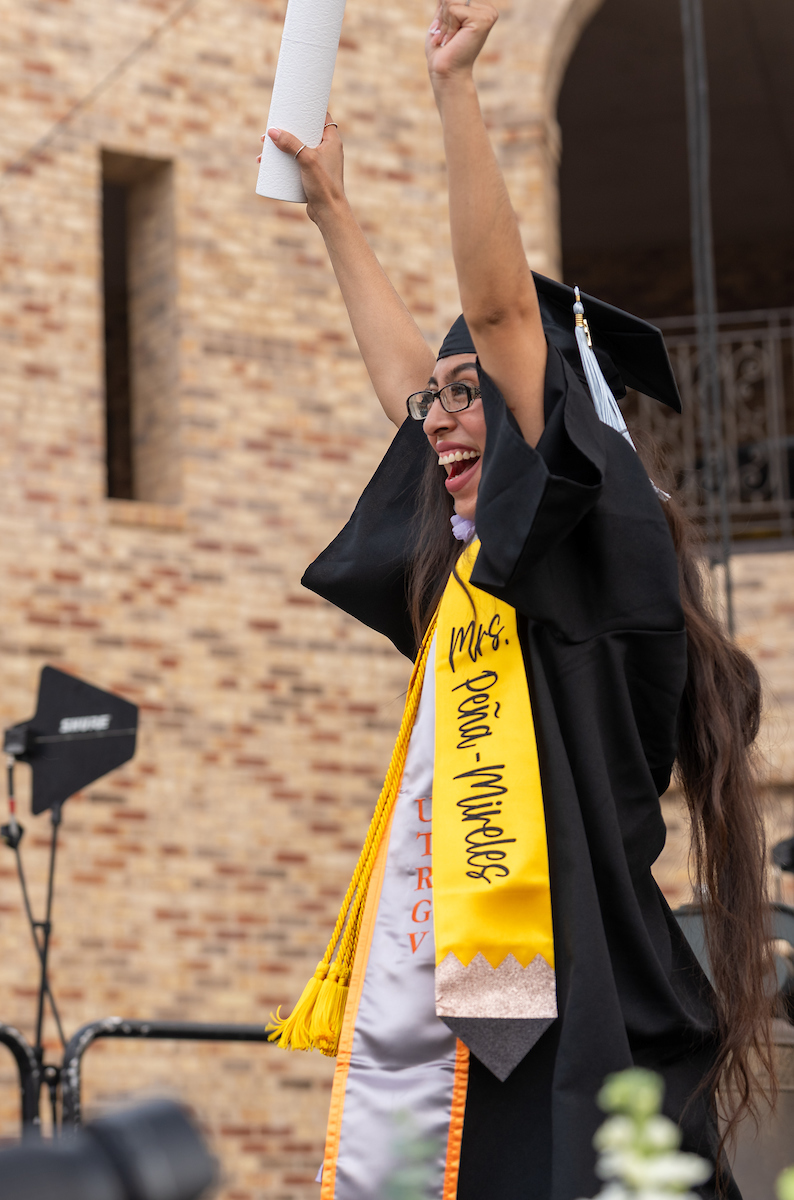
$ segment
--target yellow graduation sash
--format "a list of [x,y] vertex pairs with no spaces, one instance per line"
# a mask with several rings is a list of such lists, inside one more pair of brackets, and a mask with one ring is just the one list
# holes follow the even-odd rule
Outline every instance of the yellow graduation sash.
[[433,805],[433,906],[436,947],[436,1012],[483,1062],[503,1080],[557,1015],[551,906],[545,819],[533,720],[515,610],[470,584],[470,577],[479,546],[476,540],[462,554],[424,639],[410,681],[403,718],[381,795],[326,952],[289,1017],[271,1016],[271,1039],[286,1049],[318,1049],[332,1057],[337,1053],[355,952],[372,870],[399,793],[409,741],[420,699],[430,645],[435,637],[436,736]]
[[468,582],[480,542],[469,544],[458,562],[457,579],[452,575],[442,598],[437,621],[435,665],[436,727],[433,803],[433,872],[436,961],[439,965],[451,953],[466,968],[479,951],[494,970],[511,954],[524,969],[540,954],[553,970],[554,956],[546,828],[533,720],[515,610]]
[[433,802],[433,906],[436,952],[436,1013],[498,1078],[505,1080],[558,1015],[546,826],[534,726],[515,609],[472,585],[469,578],[480,546],[476,540],[463,552],[443,594],[437,618],[435,661],[436,721]]

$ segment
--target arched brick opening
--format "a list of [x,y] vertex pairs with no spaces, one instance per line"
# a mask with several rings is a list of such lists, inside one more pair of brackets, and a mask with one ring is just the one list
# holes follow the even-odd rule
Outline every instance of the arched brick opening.
[[[676,482],[690,511],[701,519],[714,510],[715,468],[708,463],[700,395],[700,361],[693,318],[687,137],[682,35],[678,0],[605,0],[579,39],[566,69],[557,108],[562,144],[559,184],[563,278],[617,305],[662,323],[684,401],[684,419],[671,421],[658,405],[630,396],[624,407],[628,421],[661,441]],[[704,0],[712,134],[712,202],[719,317],[719,366],[722,388],[721,443],[723,447],[732,537],[746,545],[794,539],[794,211],[790,199],[794,185],[794,115],[786,102],[786,70],[794,52],[794,32],[786,0]]]
[[[689,212],[684,85],[678,0],[606,0],[577,42],[560,91],[558,110],[563,149],[560,170],[561,243],[565,278],[616,303],[648,316],[678,316],[692,312],[689,256]],[[787,73],[794,54],[794,29],[787,0],[704,0],[711,98],[713,211],[720,311],[724,312],[777,307],[794,304],[794,114],[788,102]]]

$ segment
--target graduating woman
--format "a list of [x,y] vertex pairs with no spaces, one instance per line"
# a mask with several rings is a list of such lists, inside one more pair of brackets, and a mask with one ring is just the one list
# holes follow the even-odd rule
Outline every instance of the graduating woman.
[[[349,208],[343,188],[341,141],[330,117],[321,146],[305,149],[288,131],[268,130],[277,147],[299,157],[309,214],[323,235],[375,392],[399,431],[345,529],[307,571],[304,584],[387,636],[415,662],[402,725],[382,795],[326,954],[290,1016],[277,1021],[273,1037],[288,1047],[338,1054],[322,1179],[322,1200],[374,1200],[386,1194],[402,1114],[432,1153],[423,1193],[435,1200],[571,1200],[597,1192],[592,1138],[601,1118],[594,1099],[606,1074],[637,1064],[663,1074],[666,1112],[682,1126],[685,1147],[718,1162],[717,1094],[734,1117],[753,1104],[750,1053],[769,1059],[762,833],[748,756],[759,723],[760,683],[750,660],[725,638],[704,604],[699,568],[674,501],[651,484],[610,394],[628,383],[677,407],[678,397],[660,334],[644,323],[588,298],[586,315],[568,288],[532,275],[479,107],[472,70],[498,14],[488,4],[442,1],[426,38],[429,72],[443,126],[453,251],[463,312],[435,357],[378,264]],[[707,981],[650,873],[666,839],[659,801],[675,763],[691,811],[694,857],[711,958],[713,986]],[[738,1194],[727,1170],[702,1192]]]

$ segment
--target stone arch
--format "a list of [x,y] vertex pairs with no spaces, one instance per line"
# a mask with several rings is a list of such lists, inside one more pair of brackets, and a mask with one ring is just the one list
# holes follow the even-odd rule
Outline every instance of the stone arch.
[[[657,406],[634,396],[625,407],[628,422],[651,433],[662,443],[684,501],[713,539],[714,485],[704,433],[699,351],[693,318],[686,110],[679,0],[604,0],[574,48],[560,90],[557,111],[564,146],[559,174],[562,260],[565,280],[663,326],[684,401],[683,421],[669,421]],[[794,55],[794,30],[787,0],[703,0],[709,78],[712,140],[712,207],[720,333],[719,348],[722,412],[718,433],[724,459],[727,505],[733,538],[746,544],[794,536],[794,278],[794,113],[787,103],[788,65]]]
[[[563,141],[560,181],[561,242],[566,277],[646,316],[678,316],[691,312],[691,277],[689,263],[689,210],[685,104],[679,8],[677,0],[605,0],[574,48],[560,86],[558,112]],[[725,312],[790,305],[794,300],[794,213],[790,201],[794,183],[794,117],[787,101],[786,65],[794,54],[794,33],[787,0],[703,0],[711,92],[713,212],[720,309]]]

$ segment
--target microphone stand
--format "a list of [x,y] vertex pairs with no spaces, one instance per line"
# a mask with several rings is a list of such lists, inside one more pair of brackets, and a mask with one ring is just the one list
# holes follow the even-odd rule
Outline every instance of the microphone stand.
[[43,933],[41,943],[36,939],[40,947],[40,979],[34,1051],[41,1062],[43,1055],[42,1040],[45,996],[49,994],[49,984],[47,972],[49,950],[52,927],[52,912],[55,866],[58,837],[62,816],[61,805],[57,804],[51,808],[51,842],[45,919],[41,922],[34,922],[34,927]]
[[25,830],[16,820],[16,801],[14,787],[14,756],[9,754],[7,764],[9,822],[0,829],[0,837],[14,851],[25,910],[40,968],[37,1008],[35,1043],[32,1050],[41,1072],[40,1079],[48,1085],[53,1118],[53,1129],[57,1131],[57,1091],[60,1078],[60,1068],[44,1064],[43,1031],[45,996],[49,1003],[62,1046],[66,1045],[59,1014],[48,980],[48,959],[51,939],[55,868],[59,828],[62,820],[62,803],[54,805],[51,810],[51,838],[45,921],[36,921],[32,911],[19,846]]

